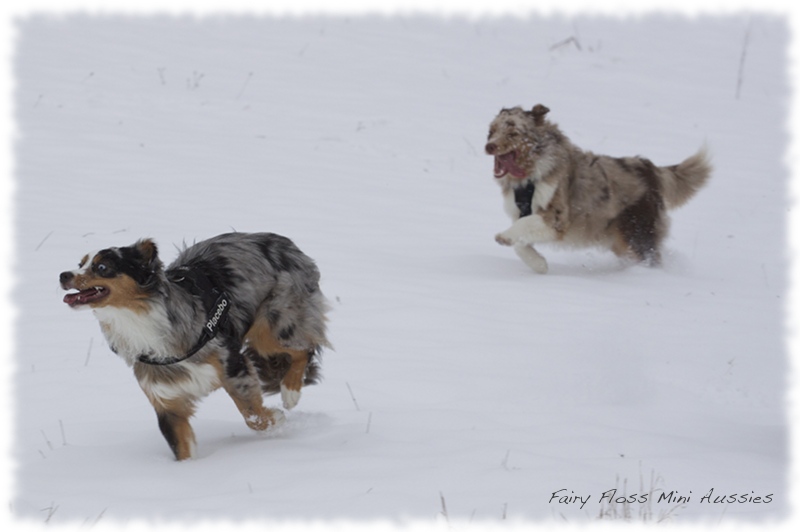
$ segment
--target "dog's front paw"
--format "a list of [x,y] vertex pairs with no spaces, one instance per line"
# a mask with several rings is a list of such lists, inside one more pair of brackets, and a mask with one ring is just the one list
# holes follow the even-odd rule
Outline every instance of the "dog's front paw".
[[258,431],[262,431],[279,426],[285,422],[285,415],[280,409],[270,409],[266,408],[257,413],[252,412],[245,416],[245,423],[252,429]]
[[501,245],[506,246],[510,246],[514,245],[514,241],[504,233],[498,233],[495,237],[495,241]]
[[527,265],[536,273],[543,274],[547,273],[548,269],[548,265],[546,259],[531,246],[527,245],[514,246],[517,254],[523,261]]

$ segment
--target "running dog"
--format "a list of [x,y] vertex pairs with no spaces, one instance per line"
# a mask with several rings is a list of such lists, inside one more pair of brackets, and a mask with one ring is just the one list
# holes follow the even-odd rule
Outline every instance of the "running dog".
[[711,166],[704,148],[678,165],[658,167],[643,157],[616,158],[584,151],[573,145],[556,124],[544,119],[550,109],[538,103],[530,112],[518,107],[502,110],[491,123],[485,152],[494,157],[494,176],[502,191],[505,209],[513,222],[510,228],[496,235],[495,240],[503,246],[512,246],[517,254],[530,268],[539,273],[547,273],[547,262],[532,245],[540,243],[556,242],[574,246],[599,246],[609,248],[618,256],[653,265],[660,265],[662,244],[668,229],[667,209],[682,206],[710,178]]
[[281,393],[284,408],[291,409],[299,402],[301,386],[318,382],[318,358],[323,346],[330,347],[326,337],[325,314],[328,307],[319,287],[320,274],[315,263],[285,237],[269,233],[249,234],[230,232],[184,248],[174,262],[165,270],[154,241],[145,238],[130,246],[106,249],[84,256],[76,270],[60,273],[60,286],[68,291],[63,300],[72,308],[92,308],[110,348],[132,366],[135,377],[156,412],[160,430],[178,461],[195,456],[195,437],[189,421],[199,400],[221,386],[231,397],[250,428],[261,431],[280,425],[285,419],[283,411],[264,407],[261,394]]

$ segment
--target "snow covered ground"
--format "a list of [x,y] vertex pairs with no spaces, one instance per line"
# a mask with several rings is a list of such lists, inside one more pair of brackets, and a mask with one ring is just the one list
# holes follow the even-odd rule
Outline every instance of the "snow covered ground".
[[[788,170],[784,163],[790,91],[787,75],[789,28],[779,17],[737,15],[688,19],[670,15],[620,20],[598,17],[465,18],[347,16],[167,18],[29,17],[19,22],[14,58],[16,141],[13,300],[16,304],[12,515],[19,524],[194,523],[215,520],[471,523],[584,523],[625,508],[601,500],[603,493],[650,496],[648,503],[629,505],[634,520],[668,518],[676,523],[781,521],[789,512],[786,330]],[[178,245],[232,230],[278,232],[291,238],[321,266],[323,289],[333,304],[329,331],[336,349],[323,355],[324,382],[308,389],[284,426],[271,436],[250,432],[227,396],[218,391],[203,402],[195,419],[199,458],[176,464],[130,371],[106,346],[91,312],[73,312],[62,303],[56,277],[90,250],[153,236],[168,262]],[[578,146],[613,155],[645,155],[660,165],[675,164],[708,142],[716,169],[710,185],[674,215],[664,268],[625,266],[607,251],[541,248],[552,266],[549,275],[535,275],[492,237],[507,226],[489,157],[481,153],[489,122],[500,107],[541,103]],[[707,495],[747,495],[747,502],[712,503]],[[589,498],[587,504],[559,502],[563,496]]]

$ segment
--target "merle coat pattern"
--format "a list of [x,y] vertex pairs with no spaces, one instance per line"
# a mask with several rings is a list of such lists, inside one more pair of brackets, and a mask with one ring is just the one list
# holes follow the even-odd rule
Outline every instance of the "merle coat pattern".
[[548,268],[547,262],[533,246],[540,243],[561,243],[574,246],[599,246],[609,248],[619,256],[656,265],[661,262],[661,245],[667,233],[669,220],[666,211],[684,204],[709,179],[711,167],[704,149],[677,165],[661,167],[642,157],[611,157],[582,150],[571,143],[555,124],[545,119],[549,109],[539,103],[530,112],[518,107],[502,110],[491,123],[485,152],[494,157],[494,176],[502,191],[505,209],[513,222],[510,228],[496,235],[495,240],[502,245],[511,246],[522,260],[536,272],[545,273]]
[[[296,406],[302,385],[316,382],[318,375],[318,356],[323,346],[327,346],[325,319],[327,304],[319,288],[320,275],[315,263],[285,237],[268,233],[250,234],[232,233],[221,235],[184,248],[174,262],[165,270],[152,239],[141,240],[130,246],[106,249],[83,257],[78,270],[61,273],[60,280],[63,289],[72,290],[63,300],[73,308],[92,307],[111,349],[131,365],[138,382],[156,411],[159,427],[178,461],[192,457],[195,452],[195,438],[189,422],[198,400],[220,386],[227,390],[250,428],[262,430],[279,425],[285,417],[279,409],[265,408],[261,394],[281,392],[284,408]],[[210,317],[203,295],[186,289],[186,271],[228,296],[230,303],[216,336],[184,361]]]

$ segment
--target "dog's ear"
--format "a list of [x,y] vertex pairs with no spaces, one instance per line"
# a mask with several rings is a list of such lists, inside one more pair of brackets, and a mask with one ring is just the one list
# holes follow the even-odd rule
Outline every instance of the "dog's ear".
[[152,239],[146,238],[148,239],[141,239],[135,243],[133,247],[141,254],[144,263],[151,264],[157,259],[158,254],[158,250],[156,245]]
[[135,243],[133,247],[141,256],[141,268],[139,277],[137,280],[141,286],[149,286],[158,278],[156,274],[163,269],[163,264],[158,256],[158,249],[155,243],[150,238],[141,239]]
[[144,287],[152,285],[152,283],[157,281],[159,272],[163,269],[163,265],[161,261],[158,257],[158,251],[156,246],[152,240],[148,239],[142,239],[129,246],[114,249],[118,258],[119,271],[133,278],[140,286]]
[[534,119],[534,126],[540,126],[544,125],[545,116],[550,110],[545,106],[541,104],[536,104],[530,112]]

